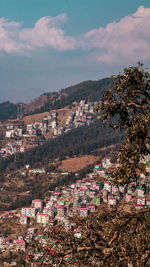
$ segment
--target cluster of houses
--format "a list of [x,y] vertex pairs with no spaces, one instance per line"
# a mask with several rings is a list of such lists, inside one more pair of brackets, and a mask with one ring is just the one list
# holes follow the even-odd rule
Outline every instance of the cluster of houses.
[[22,154],[26,150],[28,146],[35,146],[39,145],[43,143],[45,139],[45,134],[49,132],[51,137],[55,137],[59,136],[68,131],[74,128],[88,124],[93,120],[94,116],[94,111],[95,107],[99,102],[90,102],[86,103],[85,100],[81,100],[77,106],[77,110],[71,113],[68,117],[63,128],[59,126],[58,114],[56,110],[51,111],[48,115],[43,118],[41,122],[37,122],[30,124],[22,125],[22,126],[16,123],[14,124],[8,124],[6,127],[6,131],[5,136],[7,143],[4,147],[0,149],[0,157],[6,157],[15,153],[21,152]]
[[81,100],[78,106],[76,111],[72,112],[71,113],[67,118],[66,122],[63,128],[59,126],[58,114],[56,110],[50,111],[49,115],[45,116],[42,121],[43,122],[36,122],[33,124],[27,124],[27,133],[30,135],[37,135],[39,132],[43,134],[49,132],[51,132],[53,136],[58,136],[72,129],[72,128],[76,128],[83,125],[88,124],[92,121],[92,118],[91,114],[94,114],[94,109],[98,102],[88,103],[85,102],[85,100]]
[[85,100],[81,100],[77,109],[77,110],[70,115],[68,117],[66,121],[66,130],[67,130],[88,124],[89,125],[93,118],[92,114],[96,113],[94,112],[96,105],[97,107],[98,102],[90,102],[86,103]]
[[[75,237],[80,239],[82,236],[82,230],[73,220],[77,215],[84,217],[88,216],[89,214],[106,205],[113,206],[117,205],[122,201],[126,204],[132,204],[132,208],[138,209],[150,207],[150,186],[148,191],[146,191],[142,188],[142,184],[150,185],[150,176],[141,175],[139,178],[139,185],[133,184],[133,182],[130,186],[124,185],[115,185],[109,178],[109,170],[116,164],[112,164],[110,158],[104,158],[100,164],[96,164],[92,173],[90,173],[83,179],[78,179],[73,183],[66,187],[62,187],[59,192],[55,191],[50,192],[50,195],[43,200],[41,199],[34,199],[30,207],[23,207],[18,214],[20,223],[21,224],[27,226],[27,233],[25,237],[19,236],[15,241],[6,236],[0,236],[0,250],[4,252],[7,248],[11,248],[14,250],[21,250],[26,251],[26,248],[31,240],[38,240],[44,245],[46,241],[46,236],[44,232],[38,232],[37,228],[29,228],[31,220],[36,225],[42,226],[45,232],[50,227],[57,228],[63,225],[66,231],[68,230],[72,230]],[[13,216],[12,212],[6,212],[1,215],[1,217]],[[150,174],[150,165],[147,164],[147,170]]]
[[58,123],[58,113],[54,110],[52,111],[50,111],[49,115],[45,116],[44,117],[42,121],[43,122],[36,122],[33,124],[27,124],[26,127],[26,131],[28,135],[36,135],[40,133],[43,134],[48,133],[46,132],[51,131],[53,132],[56,127],[57,129]]
[[7,157],[15,153],[21,153],[25,152],[26,148],[24,145],[24,144],[23,140],[13,140],[12,142],[8,142],[6,146],[0,149],[0,156],[3,157]]

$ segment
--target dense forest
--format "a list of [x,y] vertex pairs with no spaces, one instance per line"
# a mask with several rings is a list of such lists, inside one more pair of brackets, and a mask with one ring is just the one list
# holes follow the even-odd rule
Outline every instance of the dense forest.
[[96,149],[114,144],[116,144],[124,139],[124,132],[120,132],[120,130],[114,130],[109,127],[110,123],[103,123],[99,120],[95,121],[88,126],[87,125],[82,127],[77,128],[56,138],[50,140],[46,142],[42,145],[28,150],[24,153],[19,153],[10,157],[6,159],[0,159],[0,171],[3,172],[8,168],[11,170],[17,169],[29,163],[32,167],[36,167],[42,164],[44,165],[50,161],[48,160],[53,160],[56,158],[63,159],[67,156],[71,157],[75,155],[77,156],[86,154],[90,154]]
[[0,103],[0,120],[2,120],[13,119],[17,117],[17,105],[9,102],[8,101],[6,102]]

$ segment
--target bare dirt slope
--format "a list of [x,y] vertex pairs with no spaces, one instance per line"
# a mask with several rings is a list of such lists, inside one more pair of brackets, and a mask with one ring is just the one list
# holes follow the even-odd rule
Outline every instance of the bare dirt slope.
[[[43,112],[45,113],[41,113],[25,116],[23,119],[24,123],[27,124],[32,124],[36,122],[41,122],[45,115],[46,116],[51,112]],[[71,114],[72,110],[67,107],[60,109],[57,110],[58,115],[58,119],[59,125],[60,127],[64,126],[68,116]]]
[[48,112],[43,112],[45,113],[41,113],[25,116],[23,119],[24,123],[27,124],[32,124],[36,122],[41,122],[45,115],[46,116],[50,113]]
[[63,171],[64,170],[72,171],[74,172],[84,168],[90,164],[92,164],[97,161],[98,161],[99,157],[98,157],[91,155],[87,155],[83,156],[74,158],[67,159],[62,161],[62,165],[58,168]]

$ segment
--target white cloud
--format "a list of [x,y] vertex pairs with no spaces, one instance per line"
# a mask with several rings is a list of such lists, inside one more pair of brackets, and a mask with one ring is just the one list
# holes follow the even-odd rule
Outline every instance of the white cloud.
[[36,49],[48,46],[52,47],[58,50],[73,50],[77,48],[78,44],[75,38],[65,35],[64,31],[60,27],[62,23],[66,22],[67,18],[66,14],[61,14],[55,17],[43,17],[38,20],[35,24],[33,28],[26,28],[22,29],[22,23],[14,22],[10,22],[4,18],[0,18],[0,50],[11,54],[15,53],[19,53],[23,54]]
[[19,22],[10,22],[4,18],[0,18],[0,50],[9,53],[19,53],[23,54],[31,52],[33,50],[41,49],[45,47],[51,47],[60,51],[81,49],[81,50],[89,52],[89,56],[94,54],[96,60],[108,64],[118,63],[129,64],[132,62],[142,61],[146,59],[150,60],[150,33],[149,29],[150,21],[150,8],[144,8],[144,6],[140,6],[136,12],[123,18],[118,22],[113,22],[108,24],[104,27],[97,28],[79,36],[74,37],[66,35],[64,31],[61,27],[67,20],[66,14],[61,14],[55,17],[42,17],[36,22],[32,28],[23,28],[23,24]]
[[23,49],[24,45],[19,42],[17,42],[19,31],[19,29],[21,25],[21,23],[15,22],[8,22],[5,18],[1,18],[0,21],[0,50],[5,51],[7,53],[16,53],[22,50]]
[[43,17],[41,18],[35,23],[34,28],[30,29],[25,29],[20,32],[20,40],[21,40],[35,48],[41,47],[50,46],[58,50],[72,50],[77,48],[77,43],[74,37],[66,36],[63,30],[58,27],[67,20],[66,14],[62,14],[53,18],[51,17]]
[[126,63],[134,61],[141,60],[150,59],[150,33],[149,29],[150,21],[150,8],[145,8],[141,5],[135,13],[130,15],[123,18],[118,22],[113,22],[108,24],[105,28],[101,27],[97,29],[93,29],[82,36],[82,49],[86,50],[96,49],[96,57],[98,61],[106,63],[118,63],[118,64],[122,62]]

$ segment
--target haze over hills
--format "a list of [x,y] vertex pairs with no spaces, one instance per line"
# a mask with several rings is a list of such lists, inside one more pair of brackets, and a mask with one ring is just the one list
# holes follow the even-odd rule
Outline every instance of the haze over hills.
[[[113,86],[113,82],[112,78],[106,78],[96,81],[88,81],[82,82],[76,85],[68,87],[68,88],[60,90],[60,92],[51,92],[45,93],[29,103],[30,104],[22,104],[22,115],[26,115],[44,112],[49,111],[55,109],[59,109],[71,104],[76,101],[78,102],[83,99],[87,101],[87,100],[92,101],[97,101],[101,99],[103,95],[104,92]],[[18,104],[16,104],[8,102],[2,102],[4,103],[0,103],[0,120],[15,119],[17,116],[17,110]]]

